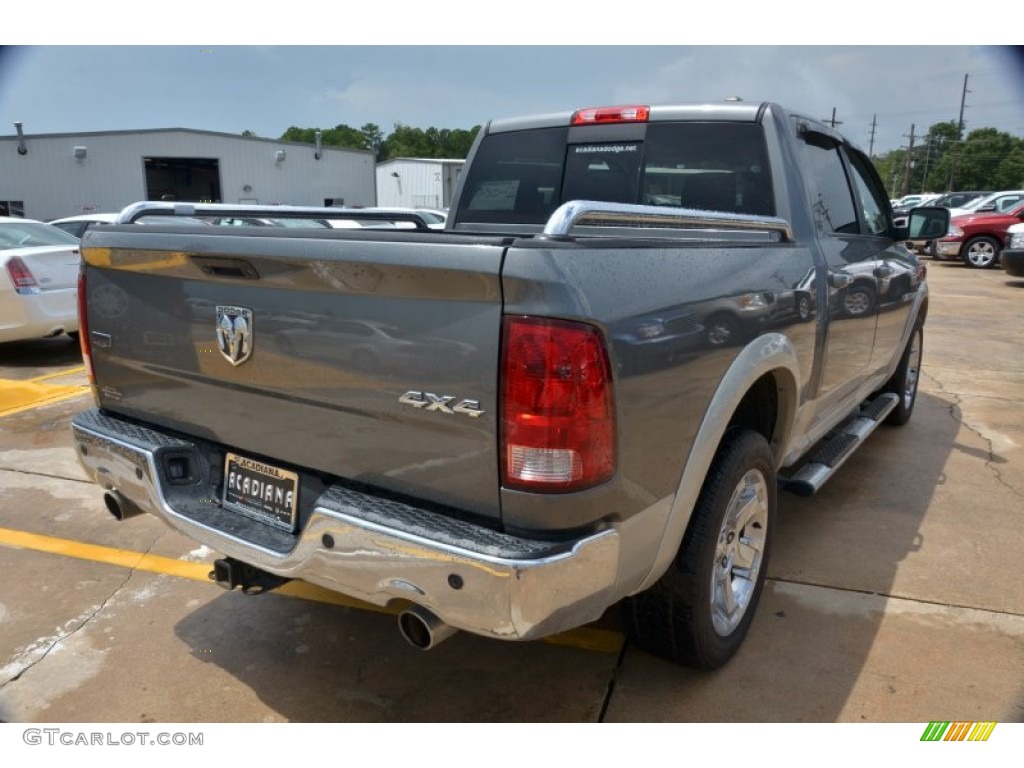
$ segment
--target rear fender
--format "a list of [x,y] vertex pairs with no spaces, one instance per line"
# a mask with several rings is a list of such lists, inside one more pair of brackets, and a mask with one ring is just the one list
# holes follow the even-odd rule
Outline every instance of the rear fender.
[[774,432],[769,441],[778,467],[791,439],[799,395],[797,382],[801,379],[795,350],[787,337],[777,333],[759,336],[743,349],[726,372],[712,399],[687,458],[680,482],[661,536],[659,549],[649,572],[634,592],[642,591],[653,585],[667,569],[677,554],[705,479],[717,450],[734,415],[743,399],[754,384],[765,375],[771,375],[776,382],[778,403]]

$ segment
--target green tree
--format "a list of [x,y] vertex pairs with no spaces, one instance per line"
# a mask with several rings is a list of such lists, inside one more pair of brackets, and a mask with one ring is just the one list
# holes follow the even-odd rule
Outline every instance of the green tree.
[[955,185],[963,189],[991,189],[996,190],[1018,188],[1024,177],[1021,164],[1024,153],[1024,140],[993,128],[981,128],[971,132],[964,143],[958,157],[955,178]]
[[366,135],[362,130],[356,129],[341,123],[333,128],[326,129],[290,127],[282,134],[281,140],[293,141],[314,144],[316,131],[321,129],[321,140],[323,146],[332,146],[363,150],[371,148]]
[[[480,129],[478,125],[469,130],[461,129],[440,129],[433,127],[423,129],[397,124],[392,132],[386,136],[376,123],[366,123],[359,130],[343,124],[321,131],[323,145],[374,151],[380,161],[400,157],[462,159],[466,158]],[[303,128],[291,125],[281,136],[282,140],[314,144],[317,128]]]
[[359,129],[364,137],[366,148],[373,150],[376,154],[380,154],[380,151],[385,138],[383,133],[379,126],[373,123],[366,123]]
[[912,169],[907,180],[907,149],[900,148],[874,158],[874,163],[890,195],[898,198],[905,188],[907,192],[936,192],[971,189],[1007,189],[1024,188],[1024,140],[993,128],[982,128],[973,131],[961,141],[957,140],[958,133],[956,121],[949,121],[932,125],[921,143],[915,143]]

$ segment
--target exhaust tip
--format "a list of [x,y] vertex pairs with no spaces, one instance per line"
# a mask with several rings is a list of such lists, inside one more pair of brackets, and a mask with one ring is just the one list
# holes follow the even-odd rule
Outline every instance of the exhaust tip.
[[419,606],[412,606],[401,613],[398,617],[399,629],[405,640],[418,649],[426,651],[433,648],[457,632],[455,628],[447,624],[434,614],[428,610]]
[[109,491],[104,494],[104,503],[108,511],[116,520],[121,521],[142,513],[141,509],[124,497],[118,491]]

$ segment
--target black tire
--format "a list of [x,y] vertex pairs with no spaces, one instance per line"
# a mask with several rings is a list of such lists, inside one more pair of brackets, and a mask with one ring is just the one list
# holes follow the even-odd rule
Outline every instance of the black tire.
[[998,261],[998,255],[1001,249],[1000,243],[994,238],[987,236],[980,236],[968,240],[963,247],[963,261],[969,268],[993,268]]
[[776,487],[773,455],[763,435],[746,429],[727,432],[706,478],[677,557],[662,578],[648,590],[625,601],[627,632],[632,644],[659,657],[697,669],[710,670],[721,667],[737,652],[749,629],[763,588],[775,523]]
[[882,391],[896,394],[900,398],[900,402],[888,415],[885,420],[886,424],[900,426],[908,422],[911,417],[915,405],[919,382],[921,362],[923,353],[923,324],[919,322],[915,326],[895,372]]

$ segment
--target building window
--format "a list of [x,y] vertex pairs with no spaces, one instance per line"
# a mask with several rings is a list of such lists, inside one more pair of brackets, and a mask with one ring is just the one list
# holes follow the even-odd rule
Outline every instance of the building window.
[[0,216],[17,217],[24,217],[24,201],[14,201],[0,200]]

